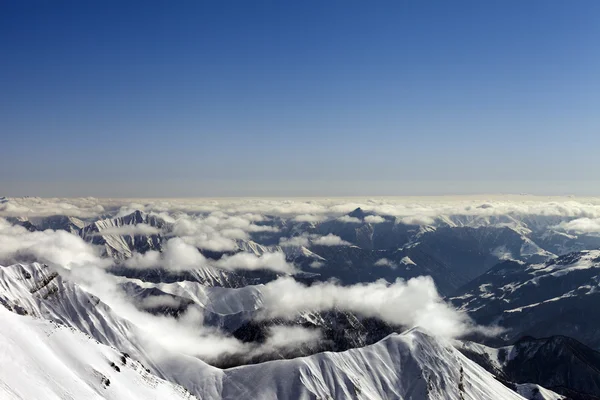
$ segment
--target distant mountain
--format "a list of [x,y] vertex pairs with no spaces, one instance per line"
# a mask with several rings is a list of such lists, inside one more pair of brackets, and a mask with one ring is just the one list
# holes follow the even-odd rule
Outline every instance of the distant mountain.
[[[167,229],[170,225],[157,216],[145,213],[139,210],[125,216],[99,220],[82,228],[79,235],[86,241],[96,245],[103,246],[107,255],[115,259],[123,260],[132,256],[133,252],[143,253],[149,250],[160,250],[164,239],[160,232],[163,229]],[[145,233],[143,230],[137,231],[135,226],[142,225],[156,229],[152,233]]]
[[541,262],[554,255],[542,249],[525,236],[508,227],[480,227],[476,228],[468,227],[443,227],[430,232],[426,232],[418,237],[416,242],[407,247],[429,255],[450,268],[462,284],[466,283],[485,272],[503,259],[509,259],[525,261]]
[[62,215],[53,215],[55,216],[41,217],[11,217],[7,219],[14,224],[23,226],[30,231],[43,231],[48,229],[55,230],[63,230],[77,235],[79,232],[86,224],[85,222],[75,217]]
[[[296,399],[344,399],[463,400],[467,399],[600,400],[600,306],[600,234],[563,230],[574,217],[551,215],[523,215],[513,212],[495,215],[493,204],[480,204],[460,215],[380,215],[363,207],[342,213],[275,216],[211,211],[211,207],[160,214],[137,211],[124,215],[117,204],[109,205],[99,217],[10,215],[7,220],[28,230],[7,228],[8,234],[16,233],[6,247],[19,247],[21,234],[27,246],[35,246],[35,238],[54,235],[43,230],[64,230],[99,248],[114,264],[98,271],[115,286],[102,300],[68,278],[75,272],[37,262],[29,252],[7,252],[6,262],[14,265],[0,267],[0,347],[16,367],[0,369],[0,398],[111,398]],[[496,338],[471,334],[472,342],[449,342],[417,328],[393,325],[332,306],[325,312],[306,311],[288,318],[267,317],[263,285],[284,275],[308,286],[331,280],[342,286],[431,275],[440,294],[479,324],[503,328]],[[199,224],[209,217],[216,237],[223,233],[229,246],[222,251],[198,248],[207,261],[181,269],[159,264],[166,258],[166,242],[176,236],[176,219],[189,218]],[[296,271],[289,275],[268,270],[248,270],[248,265],[229,265],[229,269],[217,268],[218,260],[245,252],[248,259],[281,252]],[[162,323],[178,325],[191,315],[195,318],[183,347],[172,346],[172,338],[162,335]],[[270,346],[274,331],[291,332],[316,333],[317,340],[291,340],[293,346]],[[197,340],[209,347],[235,342],[212,357],[199,352],[211,365],[186,353]],[[151,268],[133,268],[127,262],[135,253],[165,252]],[[148,330],[147,319],[161,322]],[[31,386],[28,376],[40,382],[39,387]],[[219,341],[213,343],[209,332],[215,333]]]
[[570,336],[596,349],[600,348],[600,321],[600,293],[597,288],[600,283],[600,251],[593,250],[568,254],[539,264],[526,264],[514,261],[507,261],[499,264],[460,289],[449,300],[458,308],[465,311],[478,322],[484,324],[497,324],[508,330],[501,336],[507,341],[513,341],[523,336],[544,337],[550,335],[561,335]]
[[537,339],[530,337],[523,337],[513,345],[497,348],[490,348],[477,343],[465,342],[458,347],[461,352],[501,379],[510,382],[517,383],[534,382],[574,400],[585,400],[600,399],[600,353],[588,347],[574,339],[563,336],[554,336],[546,338]]

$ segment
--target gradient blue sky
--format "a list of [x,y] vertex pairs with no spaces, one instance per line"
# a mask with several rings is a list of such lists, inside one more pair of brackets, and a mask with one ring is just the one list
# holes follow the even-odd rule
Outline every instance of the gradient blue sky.
[[0,2],[0,195],[188,196],[263,195],[384,195],[510,192],[600,194],[600,1],[342,1],[14,1]]

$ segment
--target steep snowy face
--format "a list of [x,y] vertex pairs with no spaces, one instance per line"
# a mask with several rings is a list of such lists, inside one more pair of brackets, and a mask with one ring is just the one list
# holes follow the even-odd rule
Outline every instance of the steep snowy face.
[[43,400],[86,399],[138,399],[142,400],[163,398],[168,399],[195,400],[195,396],[181,386],[164,380],[151,373],[144,365],[116,349],[99,343],[92,338],[76,330],[47,321],[18,315],[0,307],[0,365],[0,398],[4,399]]
[[[457,348],[467,356],[504,381],[515,382],[519,388],[519,394],[524,389],[528,388],[535,392],[535,387],[524,383],[534,382],[572,399],[587,399],[600,397],[600,353],[571,338],[563,336],[553,336],[548,338],[536,339],[529,337],[524,337],[513,345],[498,348],[494,348],[471,342],[460,342],[455,344]],[[545,392],[538,387],[540,394]]]
[[48,229],[55,230],[63,230],[77,235],[79,232],[86,224],[83,220],[72,216],[60,215],[52,215],[54,216],[40,217],[33,217],[25,218],[25,217],[9,219],[14,223],[25,226],[29,226],[33,230],[43,231]]
[[[241,326],[253,319],[262,306],[262,295],[259,286],[250,285],[240,288],[225,288],[217,286],[206,286],[197,282],[187,281],[182,281],[170,283],[160,283],[156,284],[135,279],[133,280],[124,280],[121,284],[131,298],[144,309],[150,311],[154,309],[154,313],[178,315],[184,313],[191,304],[197,305],[197,309],[203,310],[203,325],[219,328],[227,332],[232,333]],[[161,308],[157,308],[159,304],[164,304]]]
[[[31,400],[77,398],[104,399],[196,399],[309,399],[320,398],[343,399],[456,400],[515,400],[524,398],[499,382],[483,369],[463,356],[450,345],[418,330],[391,336],[374,345],[341,353],[325,353],[293,360],[278,361],[226,370],[219,373],[195,368],[185,359],[171,357],[166,364],[171,370],[171,377],[182,382],[187,388],[161,379],[127,353],[102,344],[76,330],[47,321],[18,315],[0,307],[0,361],[11,368],[0,368],[0,394],[2,398]],[[540,388],[545,395],[552,392]],[[561,397],[540,397],[553,400]]]
[[467,312],[477,321],[485,324],[496,323],[508,329],[504,336],[508,340],[515,340],[524,335],[543,337],[550,335],[564,335],[571,336],[595,348],[600,347],[600,341],[598,319],[598,307],[594,306],[600,298],[600,251],[595,250],[568,254],[540,264],[525,264],[514,262],[507,262],[500,264],[462,288],[450,300],[454,305]]
[[[243,367],[222,371],[212,369],[196,359],[168,352],[151,338],[142,334],[136,326],[120,317],[96,298],[65,280],[50,268],[41,264],[0,267],[2,286],[0,290],[3,307],[28,316],[20,317],[4,310],[2,317],[28,318],[32,315],[60,323],[64,332],[83,331],[104,344],[114,346],[137,360],[159,377],[181,385],[197,396],[218,399],[261,398],[270,399],[329,397],[333,398],[448,399],[519,399],[518,395],[496,381],[485,371],[460,355],[452,346],[416,329],[401,335],[393,335],[374,345],[339,353],[322,353],[303,358]],[[47,378],[59,385],[48,383],[50,392],[61,396],[70,391],[78,395],[99,390],[108,390],[114,384],[115,396],[123,396],[130,380],[138,379],[136,373],[149,379],[146,371],[132,362],[132,372],[123,368],[120,353],[111,349],[113,354],[90,357],[89,365],[82,359],[62,363],[66,369],[76,368],[80,371],[80,386],[65,386],[61,377],[69,372],[57,369],[58,376]],[[208,288],[202,292],[198,286],[166,284],[160,286],[165,291],[193,297],[211,307],[211,311],[227,313],[246,309],[246,301],[238,302],[244,299],[260,304],[258,294],[250,289],[238,290],[234,301],[227,300],[228,296],[214,292],[225,289]],[[59,346],[62,350],[56,357],[73,359],[65,349],[72,340],[62,338],[62,333],[53,333],[60,343],[51,343],[50,347]],[[6,386],[13,391],[25,390],[23,382],[9,375]],[[50,367],[44,360],[28,355],[24,363],[39,364],[38,372]],[[76,346],[77,355],[84,355],[93,351]],[[49,357],[46,350],[38,349],[35,357]],[[26,349],[28,341],[18,343],[15,347]],[[112,363],[130,375],[116,371]],[[38,392],[24,392],[36,398]],[[95,341],[86,338],[85,342],[97,345]],[[165,392],[178,389],[165,386]],[[127,376],[127,381],[115,380]]]
[[[50,321],[54,323],[88,335],[100,343],[118,349],[139,361],[154,374],[162,378],[182,385],[201,397],[205,395],[198,383],[198,374],[202,374],[205,379],[216,379],[221,372],[198,359],[171,350],[164,338],[157,334],[158,331],[136,325],[145,321],[143,314],[132,313],[125,305],[121,311],[126,316],[139,316],[141,320],[132,322],[109,307],[97,297],[84,290],[78,285],[64,278],[54,269],[43,264],[19,264],[0,268],[0,304],[2,308],[15,313]],[[159,327],[170,320],[152,321],[151,327]]]
[[[447,297],[482,324],[497,323],[507,328],[504,338],[511,340],[527,333],[542,337],[552,333],[570,334],[590,344],[599,343],[598,274],[600,235],[591,230],[600,214],[600,207],[583,204],[536,207],[524,206],[520,199],[513,204],[471,202],[466,205],[391,204],[375,199],[339,204],[340,200],[211,202],[145,200],[130,205],[131,201],[74,199],[64,215],[57,215],[55,200],[0,200],[0,215],[11,218],[12,227],[0,218],[3,262],[10,267],[0,267],[0,306],[26,321],[50,321],[61,326],[51,337],[62,338],[62,330],[82,333],[142,364],[144,372],[186,388],[196,397],[206,399],[268,398],[395,399],[499,399],[526,398],[555,400],[556,395],[532,383],[558,388],[557,374],[544,381],[551,358],[521,357],[517,354],[568,355],[556,362],[569,366],[559,376],[566,384],[583,383],[597,385],[589,354],[567,340],[564,346],[520,342],[512,347],[485,351],[494,361],[490,371],[500,379],[520,384],[503,386],[444,341],[417,328],[402,335],[389,334],[417,325],[443,337],[477,331],[470,320],[447,305],[437,293]],[[82,369],[73,373],[83,384],[71,389],[78,396],[91,397],[117,384],[111,374],[122,365],[101,351],[110,360],[107,371],[96,357],[89,365],[75,356],[58,354],[66,369]],[[0,388],[28,389],[11,375],[9,385],[0,380]],[[41,378],[49,392],[64,396],[66,392]],[[573,249],[592,250],[555,257]],[[79,242],[46,240],[50,236]],[[105,250],[100,256],[90,242]],[[213,368],[201,360],[214,364],[231,369]],[[36,332],[35,325],[17,325]],[[40,358],[29,361],[48,367]],[[178,398],[162,390],[163,397]],[[96,370],[103,375],[98,386]],[[84,345],[75,349],[85,355]],[[128,396],[121,388],[117,396]],[[45,238],[43,247],[35,240]],[[23,392],[33,398],[39,393]]]
[[321,353],[308,357],[291,360],[269,362],[258,365],[241,367],[225,370],[222,399],[254,398],[269,399],[377,399],[478,400],[497,400],[524,399],[520,395],[503,385],[481,367],[472,362],[451,346],[417,329],[400,335],[394,334],[371,346],[339,353]]
[[80,234],[84,240],[93,244],[104,246],[107,255],[118,260],[122,260],[131,257],[134,252],[144,253],[149,250],[160,250],[163,239],[162,235],[163,231],[169,228],[169,224],[159,217],[139,211],[136,211],[126,216],[99,220],[82,228]]

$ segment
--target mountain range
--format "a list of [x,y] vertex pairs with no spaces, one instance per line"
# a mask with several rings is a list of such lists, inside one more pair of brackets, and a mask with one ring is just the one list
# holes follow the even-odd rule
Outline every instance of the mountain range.
[[[0,343],[4,360],[15,368],[0,368],[0,396],[11,399],[62,398],[313,399],[600,399],[600,340],[595,316],[600,266],[600,236],[593,231],[577,232],[562,228],[578,218],[549,215],[485,214],[485,206],[472,215],[454,214],[415,218],[393,216],[361,208],[314,220],[299,214],[169,210],[162,212],[123,209],[92,215],[10,215],[0,228],[0,281]],[[403,302],[424,295],[413,315]]]

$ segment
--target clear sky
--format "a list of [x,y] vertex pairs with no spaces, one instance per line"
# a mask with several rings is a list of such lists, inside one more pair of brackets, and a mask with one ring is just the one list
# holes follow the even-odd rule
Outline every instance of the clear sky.
[[184,196],[267,195],[383,195],[512,192],[600,195],[600,1],[509,0],[505,1],[175,1],[47,1],[9,0],[0,2],[0,195]]

